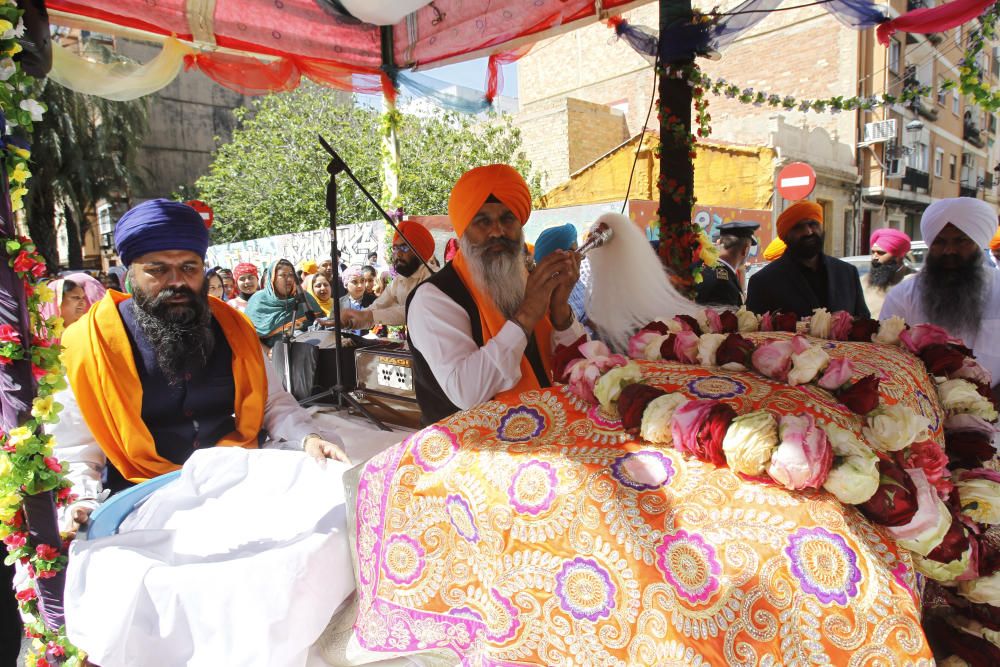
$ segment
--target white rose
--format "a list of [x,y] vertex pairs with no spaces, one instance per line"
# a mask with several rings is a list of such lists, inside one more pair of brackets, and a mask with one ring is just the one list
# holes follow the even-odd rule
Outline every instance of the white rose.
[[664,324],[667,328],[669,333],[678,333],[683,330],[681,323],[674,318],[672,317],[668,319],[658,319],[657,321]]
[[41,121],[46,110],[44,106],[34,99],[26,99],[19,102],[19,107],[23,110],[29,112],[32,121],[35,122]]
[[943,408],[950,414],[959,413],[966,413],[974,415],[991,422],[997,419],[998,415],[990,400],[979,394],[974,384],[964,379],[954,379],[941,382],[937,388],[939,397]]
[[848,456],[832,467],[826,480],[822,487],[843,503],[856,505],[864,503],[871,498],[878,489],[880,480],[877,457],[869,451],[869,456]]
[[595,384],[594,391],[595,396],[605,410],[610,410],[617,401],[622,389],[627,385],[637,383],[642,380],[642,372],[638,365],[631,361],[625,365],[613,368],[600,377]]
[[735,472],[753,476],[760,476],[765,472],[773,454],[779,445],[777,420],[767,411],[755,411],[735,418],[731,423],[724,437],[722,445],[729,468]]
[[654,361],[662,360],[661,349],[662,343],[670,336],[664,335],[660,335],[655,337],[651,338],[644,349],[643,357],[647,360]]
[[898,545],[924,557],[940,545],[951,526],[952,516],[948,508],[940,499],[932,489],[927,500],[934,503],[937,513],[935,522],[919,534],[911,538],[898,538],[892,527],[887,528],[888,532],[895,537]]
[[871,446],[880,451],[889,452],[899,451],[913,443],[927,439],[928,435],[929,420],[902,404],[898,404],[890,406],[880,406],[867,415],[867,424],[863,429],[863,434]]
[[832,326],[832,316],[826,308],[818,308],[813,310],[813,314],[809,321],[809,334],[814,337],[818,338],[829,339]]
[[877,343],[892,345],[898,344],[900,333],[905,330],[906,324],[902,317],[894,316],[880,321],[878,333],[874,336],[873,341]]
[[0,81],[7,81],[16,71],[16,66],[14,62],[11,58],[5,58],[0,61]]
[[973,478],[957,481],[956,488],[959,496],[963,514],[980,523],[991,524],[1000,523],[1000,484],[989,479],[983,478]]
[[699,337],[698,346],[698,359],[701,364],[707,366],[716,366],[716,356],[718,349],[728,336],[727,334],[708,333]]
[[788,383],[794,386],[808,383],[815,379],[829,364],[829,356],[823,349],[817,346],[811,346],[800,354],[792,354],[793,367],[788,376]]
[[738,324],[738,329],[740,333],[755,332],[759,330],[760,326],[760,317],[751,311],[749,311],[743,306],[736,313]]
[[983,604],[990,604],[996,606],[1000,606],[1000,571],[988,576],[960,582],[958,586],[958,592],[964,597],[973,602]]
[[649,442],[659,444],[670,444],[672,440],[672,417],[677,408],[686,403],[688,399],[681,393],[670,393],[656,398],[648,404],[643,413],[640,429],[640,437]]
[[915,553],[912,555],[915,569],[922,574],[937,581],[946,583],[951,582],[966,572],[969,566],[971,549],[966,549],[960,559],[946,563],[942,563],[924,557]]
[[870,448],[860,441],[854,433],[838,426],[832,423],[828,423],[822,426],[827,435],[835,457],[841,457],[857,456],[864,457],[877,457]]

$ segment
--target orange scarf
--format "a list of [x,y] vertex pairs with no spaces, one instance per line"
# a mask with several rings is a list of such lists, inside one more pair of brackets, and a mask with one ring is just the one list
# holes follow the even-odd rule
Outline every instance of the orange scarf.
[[[452,260],[452,264],[466,288],[470,291],[479,311],[484,344],[497,334],[508,320],[500,312],[490,297],[480,291],[471,274],[463,254],[460,250]],[[551,377],[551,338],[553,327],[547,316],[543,317],[534,327],[534,336],[542,362],[548,377]],[[508,391],[519,393],[541,388],[531,365],[526,356],[522,355],[520,363],[521,377],[518,383]]]
[[[67,329],[63,338],[63,360],[67,370],[67,376],[86,424],[109,460],[125,478],[136,483],[176,470],[180,466],[158,455],[151,433],[141,419],[143,394],[129,339],[117,305],[131,296],[109,291],[78,324]],[[213,315],[220,325],[233,352],[236,430],[222,438],[216,445],[256,448],[263,420],[268,387],[263,358],[256,332],[242,314],[217,299],[209,298],[209,304]]]

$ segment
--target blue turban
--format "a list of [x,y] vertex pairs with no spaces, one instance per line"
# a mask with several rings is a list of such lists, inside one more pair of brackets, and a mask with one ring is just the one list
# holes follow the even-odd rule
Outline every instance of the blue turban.
[[577,241],[577,231],[575,226],[570,223],[561,226],[546,229],[540,234],[535,243],[534,248],[534,257],[536,262],[540,262],[545,257],[556,250],[569,250]]
[[209,244],[209,233],[201,214],[187,204],[160,198],[144,202],[127,211],[119,220],[115,229],[115,242],[118,255],[126,266],[142,255],[152,252],[174,250],[189,250],[204,258]]

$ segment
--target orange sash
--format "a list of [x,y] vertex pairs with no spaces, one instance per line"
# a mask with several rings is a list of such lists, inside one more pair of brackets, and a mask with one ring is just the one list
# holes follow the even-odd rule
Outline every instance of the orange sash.
[[[158,455],[151,433],[141,419],[143,393],[126,329],[118,311],[118,304],[132,297],[113,291],[109,291],[78,324],[66,329],[62,341],[64,346],[63,357],[68,379],[87,426],[111,463],[129,480],[137,483],[179,469],[178,465]],[[209,298],[211,312],[220,325],[233,352],[233,371],[235,386],[234,413],[236,417],[236,430],[222,438],[216,445],[256,448],[263,420],[268,387],[261,349],[255,330],[242,314],[215,298]]]
[[[497,334],[508,320],[500,312],[490,297],[480,291],[471,275],[463,254],[460,250],[452,260],[452,264],[463,283],[471,294],[479,310],[484,344]],[[535,341],[547,376],[551,377],[551,338],[553,327],[547,316],[538,321],[534,329]],[[521,377],[518,383],[508,391],[518,393],[541,388],[530,363],[524,354],[520,360]]]

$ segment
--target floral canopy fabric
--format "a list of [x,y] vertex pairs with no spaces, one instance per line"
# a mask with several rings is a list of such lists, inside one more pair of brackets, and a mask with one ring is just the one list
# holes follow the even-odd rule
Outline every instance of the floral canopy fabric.
[[[909,554],[855,510],[822,491],[797,492],[755,481],[626,434],[615,419],[575,397],[565,385],[538,392],[504,396],[429,427],[363,465],[356,486],[355,557],[360,612],[355,624],[356,639],[369,651],[399,653],[448,650],[468,664],[499,665],[542,664],[838,664],[929,665],[933,659],[920,625],[920,587]],[[808,413],[860,433],[861,419],[823,391],[774,382],[758,374],[663,362],[640,362],[644,383],[694,398],[722,399],[741,413],[762,408],[776,415]],[[848,356],[861,372],[881,375],[881,400],[890,405],[901,402],[931,420],[930,436],[940,442],[942,413],[931,379],[910,354],[896,347],[829,341],[823,344],[831,358]],[[784,334],[754,334],[759,341]]]

